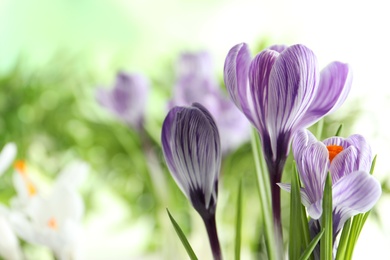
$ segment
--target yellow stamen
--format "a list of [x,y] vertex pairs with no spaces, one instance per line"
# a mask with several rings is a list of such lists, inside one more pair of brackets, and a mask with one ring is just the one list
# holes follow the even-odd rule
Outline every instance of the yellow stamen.
[[31,197],[37,194],[37,190],[35,186],[29,178],[27,174],[25,162],[23,160],[19,160],[15,162],[14,166],[15,168],[21,176],[26,186],[29,196]]
[[327,146],[327,148],[329,152],[329,159],[331,163],[333,159],[342,151],[343,151],[343,147],[338,145],[331,145]]
[[47,224],[50,229],[56,230],[58,229],[58,225],[56,219],[53,217],[52,217],[48,220]]

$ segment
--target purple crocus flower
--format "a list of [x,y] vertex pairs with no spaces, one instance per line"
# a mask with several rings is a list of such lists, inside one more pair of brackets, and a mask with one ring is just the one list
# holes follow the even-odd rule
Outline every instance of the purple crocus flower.
[[117,75],[115,84],[113,88],[109,90],[104,88],[99,88],[96,95],[97,101],[104,107],[118,117],[121,121],[138,130],[142,128],[144,122],[146,102],[147,100],[149,89],[149,82],[144,76],[134,73],[119,72]]
[[[336,236],[346,221],[351,217],[357,214],[366,212],[372,208],[379,198],[381,194],[381,188],[380,184],[369,172],[372,161],[372,155],[370,147],[364,138],[360,135],[353,135],[347,138],[337,137],[332,137],[320,142],[307,130],[300,130],[294,138],[292,147],[299,174],[304,187],[301,190],[302,202],[307,209],[308,213],[312,219],[319,219],[322,214],[322,204],[323,194],[327,173],[330,172],[332,179],[333,215],[333,224],[334,236]],[[279,184],[281,188],[290,191],[291,188],[289,184]]]
[[335,110],[344,102],[350,89],[352,76],[348,65],[338,62],[332,62],[320,72],[317,63],[316,57],[312,51],[303,45],[295,45],[288,47],[281,45],[273,46],[261,52],[252,59],[247,43],[235,45],[228,53],[224,68],[224,78],[227,89],[236,106],[241,110],[258,131],[262,142],[263,152],[270,175],[272,195],[272,202],[275,222],[280,228],[280,191],[276,184],[280,181],[292,138],[297,131],[305,128],[316,122],[324,116]]
[[216,227],[215,216],[218,188],[218,183],[221,161],[221,147],[218,129],[211,115],[206,108],[198,103],[194,103],[191,107],[175,107],[171,109],[163,123],[162,132],[162,145],[164,156],[171,174],[182,191],[192,204],[204,221],[208,232],[211,246],[213,253],[215,259],[221,259],[221,252]]
[[250,134],[250,126],[245,118],[235,106],[223,92],[216,80],[213,67],[212,58],[208,52],[202,51],[201,52],[183,53],[179,58],[175,67],[176,75],[176,83],[174,87],[174,95],[168,105],[169,109],[175,106],[189,106],[195,102],[200,102],[207,108],[214,117],[220,133],[222,149],[222,153],[225,154],[233,150],[243,143],[249,140]]

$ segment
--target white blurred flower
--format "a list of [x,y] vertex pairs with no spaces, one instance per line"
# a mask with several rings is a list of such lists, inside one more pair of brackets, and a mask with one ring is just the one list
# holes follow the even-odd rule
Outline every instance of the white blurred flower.
[[12,163],[16,156],[17,152],[17,148],[15,144],[13,143],[7,143],[3,148],[0,154],[0,176],[5,172]]
[[77,188],[86,176],[89,166],[82,162],[71,163],[59,174],[52,187],[51,193],[47,196],[38,192],[37,186],[30,179],[25,170],[24,164],[18,165],[19,161],[16,165],[16,171],[14,181],[18,194],[14,201],[15,208],[10,217],[10,220],[14,229],[18,236],[29,243],[47,246],[51,249],[58,259],[65,260],[73,260],[82,259],[82,252],[83,230],[81,225],[81,221],[84,213],[84,205],[81,195],[77,192]]
[[17,260],[22,259],[22,252],[20,247],[19,242],[13,230],[8,218],[9,213],[8,209],[1,205],[0,206],[0,238],[1,236],[0,243],[0,256],[6,260]]
[[13,174],[13,182],[17,195],[11,199],[11,208],[15,210],[23,211],[27,212],[31,204],[31,201],[36,199],[38,194],[38,188],[34,181],[30,177],[26,169],[25,161],[19,160],[14,164],[15,170]]

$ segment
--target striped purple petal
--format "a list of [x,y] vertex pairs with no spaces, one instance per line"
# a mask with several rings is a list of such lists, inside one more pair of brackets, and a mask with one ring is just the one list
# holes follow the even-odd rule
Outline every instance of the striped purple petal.
[[229,94],[231,98],[238,108],[247,116],[250,121],[252,121],[251,113],[249,109],[248,96],[249,95],[248,90],[249,85],[248,78],[248,73],[250,64],[252,60],[248,45],[244,43],[242,43],[233,47],[229,52],[226,58],[224,66],[224,81]]
[[374,206],[381,196],[381,185],[375,178],[368,173],[363,171],[358,171],[347,175],[334,185],[332,189],[333,193],[333,211],[334,231],[336,235],[344,224],[346,220],[355,215],[360,213],[364,213],[370,210]]
[[305,115],[301,123],[304,125],[310,125],[316,122],[323,117],[328,114],[336,110],[343,104],[347,97],[350,91],[352,82],[352,75],[349,65],[339,62],[332,62],[326,67],[321,71],[320,80],[317,93]]
[[163,124],[162,133],[162,145],[165,158],[169,169],[176,182],[183,192],[190,200],[194,207],[200,214],[214,213],[217,199],[217,186],[221,160],[221,148],[218,130],[214,121],[210,113],[201,104],[195,103],[190,107],[176,107],[170,110]]
[[317,219],[321,216],[322,212],[322,203],[323,191],[327,173],[329,162],[328,156],[328,152],[324,144],[320,142],[316,142],[306,147],[301,153],[295,156],[297,167],[303,186],[301,193],[303,193],[307,196],[303,196],[302,202],[308,208],[308,213],[312,218]]
[[[270,74],[269,85],[267,123],[268,121],[269,132],[278,135],[287,133],[291,133],[296,129],[298,130],[307,126],[296,125],[303,116],[309,107],[317,91],[317,86],[319,79],[319,72],[317,64],[317,60],[313,52],[303,45],[293,45],[282,52],[275,63]],[[273,142],[273,150],[275,151],[276,142]]]

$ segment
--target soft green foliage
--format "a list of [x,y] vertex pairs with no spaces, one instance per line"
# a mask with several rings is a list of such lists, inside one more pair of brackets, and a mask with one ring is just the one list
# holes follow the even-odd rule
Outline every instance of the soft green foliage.
[[277,251],[274,233],[273,222],[273,214],[271,208],[271,202],[268,171],[265,169],[265,165],[264,158],[261,152],[260,139],[255,129],[253,129],[252,134],[252,145],[254,160],[255,160],[256,172],[260,202],[261,213],[264,220],[265,237],[265,241],[267,249],[268,259],[272,260],[277,259],[276,256],[279,252]]

